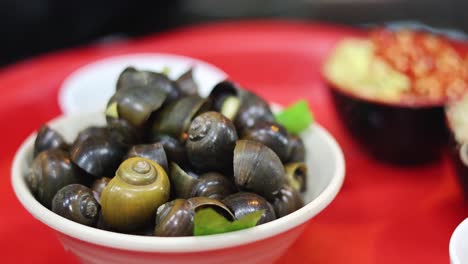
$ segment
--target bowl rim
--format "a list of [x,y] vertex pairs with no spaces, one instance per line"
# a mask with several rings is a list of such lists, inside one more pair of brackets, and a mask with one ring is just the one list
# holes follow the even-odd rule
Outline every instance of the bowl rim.
[[[345,173],[345,161],[343,153],[338,143],[328,131],[315,122],[311,127],[319,133],[321,137],[329,147],[336,160],[336,168],[330,182],[316,198],[295,212],[270,222],[251,228],[228,233],[195,237],[150,237],[118,233],[85,226],[62,217],[52,212],[37,201],[31,193],[21,172],[22,161],[26,156],[28,149],[33,146],[36,134],[35,132],[28,136],[23,142],[15,154],[11,170],[11,183],[17,198],[26,210],[35,218],[56,231],[76,239],[97,245],[117,249],[144,252],[175,253],[185,253],[216,250],[244,245],[269,238],[293,229],[305,223],[328,206],[338,193],[344,181]],[[47,123],[52,123],[64,118],[69,118],[76,115],[61,115]]]
[[468,229],[468,218],[466,218],[457,226],[452,234],[449,244],[449,253],[450,259],[452,264],[462,264],[462,263],[458,256],[456,248],[457,241],[461,238],[461,230],[464,229]]

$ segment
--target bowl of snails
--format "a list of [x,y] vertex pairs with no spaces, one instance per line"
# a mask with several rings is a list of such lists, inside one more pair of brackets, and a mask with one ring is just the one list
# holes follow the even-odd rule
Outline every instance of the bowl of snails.
[[178,79],[171,79],[166,74],[128,67],[118,75],[114,94],[109,99],[104,112],[63,115],[45,124],[27,138],[16,153],[12,168],[12,186],[20,202],[32,216],[55,231],[62,245],[85,263],[240,263],[271,263],[282,255],[300,235],[309,221],[328,206],[338,193],[344,180],[345,166],[342,151],[332,136],[317,123],[313,123],[299,133],[290,133],[286,127],[276,121],[274,112],[264,99],[231,81],[218,82],[206,97],[200,96],[189,70]]

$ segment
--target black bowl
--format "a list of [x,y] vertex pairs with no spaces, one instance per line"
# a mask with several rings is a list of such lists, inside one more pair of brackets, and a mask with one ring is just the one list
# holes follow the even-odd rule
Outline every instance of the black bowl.
[[459,183],[464,193],[465,200],[468,200],[468,164],[465,157],[465,162],[462,156],[461,151],[465,151],[465,156],[468,156],[466,152],[468,151],[468,145],[465,144],[465,147],[461,147],[464,145],[457,142],[453,133],[450,133],[449,145],[450,153],[450,158],[454,167],[457,177]]
[[378,160],[400,165],[413,165],[427,163],[436,160],[440,157],[442,147],[446,144],[448,136],[445,120],[444,109],[442,105],[423,105],[419,106],[399,104],[392,104],[364,99],[350,94],[335,86],[329,85],[335,107],[340,118],[344,125],[359,144],[374,158]]
[[[331,57],[332,75],[327,74],[327,63],[325,65],[323,74],[329,86],[337,111],[345,126],[353,137],[376,159],[403,165],[410,165],[430,162],[439,158],[442,149],[448,142],[448,132],[445,116],[444,107],[448,101],[460,97],[468,87],[460,86],[460,82],[454,82],[454,78],[465,82],[464,65],[462,61],[465,55],[466,46],[463,50],[461,44],[441,36],[421,31],[408,31],[392,32],[384,28],[370,33],[369,38],[371,48],[365,53],[348,43],[347,49],[335,54],[343,57]],[[366,62],[368,56],[378,57],[397,73],[407,76],[407,81],[396,77],[395,73],[387,72],[371,57],[368,67],[368,76],[359,76],[363,63],[356,63],[358,58]],[[338,58],[343,70],[350,70],[345,77],[336,74],[337,65],[333,66]],[[417,51],[403,52],[403,47],[411,49],[413,44]],[[367,55],[354,58],[349,56],[354,53],[358,55],[362,53]],[[372,81],[360,83],[360,78],[367,78]],[[449,64],[454,74],[447,74]],[[455,60],[457,71],[452,67]],[[352,45],[364,45],[357,42]],[[411,89],[402,89],[407,86]],[[361,47],[367,49],[367,45]]]

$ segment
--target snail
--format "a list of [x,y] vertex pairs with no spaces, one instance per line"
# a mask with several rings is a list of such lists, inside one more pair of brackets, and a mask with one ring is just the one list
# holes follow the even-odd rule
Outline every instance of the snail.
[[162,144],[162,145],[167,156],[168,161],[170,162],[174,162],[181,165],[185,165],[188,164],[188,159],[186,149],[184,145],[178,140],[171,136],[163,134],[155,134],[150,138],[150,142],[154,142]]
[[188,131],[188,137],[186,141],[186,147],[189,160],[193,167],[201,171],[218,171],[223,172],[232,170],[233,151],[234,149],[236,140],[238,139],[236,130],[231,121],[219,113],[217,112],[210,111],[197,116],[192,122]]
[[70,184],[60,189],[53,198],[52,205],[52,211],[68,219],[81,224],[89,226],[94,226],[98,221],[100,209],[100,203],[94,198],[92,190],[85,186],[80,184]]
[[108,137],[110,136],[106,127],[96,126],[90,126],[80,131],[74,141],[72,145],[80,144],[84,141],[88,140],[90,138],[104,137]]
[[120,118],[113,118],[108,116],[107,118],[106,116],[107,124],[106,130],[107,129],[112,139],[125,145],[129,146],[137,144],[142,141],[143,133],[142,129],[135,126],[130,123],[124,119]]
[[299,192],[303,192],[306,191],[307,185],[307,167],[305,163],[301,162],[293,162],[295,163],[291,163],[285,164],[286,175],[287,183],[294,189]]
[[135,157],[141,157],[152,160],[162,166],[164,170],[165,170],[167,174],[169,172],[168,167],[168,163],[166,154],[162,144],[160,143],[155,143],[151,144],[146,144],[136,145],[130,148],[126,155],[126,158]]
[[299,136],[291,135],[289,138],[289,142],[290,154],[287,160],[287,162],[305,162],[305,148],[304,144],[302,140]]
[[127,121],[131,124],[137,127],[143,126],[153,112],[160,108],[166,100],[167,96],[166,91],[149,86],[127,86],[116,91],[116,93],[111,98],[106,109],[106,115],[112,118],[121,118]]
[[256,224],[258,225],[272,221],[276,219],[275,211],[272,205],[265,199],[261,196],[254,193],[246,192],[239,192],[228,196],[221,201],[233,212],[237,220],[248,214],[261,210],[265,210],[261,217]]
[[234,220],[234,216],[230,210],[221,202],[215,199],[204,197],[195,197],[188,199],[177,199],[164,204],[159,207],[156,214],[154,234],[156,236],[164,236],[168,237],[183,236],[192,236],[193,234],[195,212],[200,208],[210,207],[219,212],[230,220]]
[[40,152],[33,161],[30,172],[26,177],[26,180],[33,194],[39,202],[49,209],[51,207],[52,199],[59,189],[67,185],[80,182],[80,172],[76,166],[71,161],[68,153],[60,149],[48,149],[50,150]]
[[178,164],[171,162],[170,176],[171,186],[172,187],[174,196],[180,198],[184,198],[184,199],[192,197],[192,191],[194,187],[198,182],[199,175],[192,172],[187,172],[181,168]]
[[302,197],[299,192],[295,189],[288,185],[284,185],[272,201],[272,204],[275,211],[277,217],[279,218],[289,214],[299,209],[304,206],[304,202]]
[[234,150],[234,179],[237,187],[242,190],[251,191],[260,194],[268,199],[273,197],[279,190],[285,182],[286,180],[284,167],[279,158],[271,149],[258,142],[247,140],[238,140]]
[[91,188],[96,199],[99,201],[103,190],[108,184],[110,182],[111,178],[106,177],[102,177],[102,178],[95,179],[91,186]]
[[273,150],[283,162],[289,158],[291,151],[289,140],[289,135],[285,128],[281,125],[277,123],[273,122],[258,122],[251,128],[246,130],[241,138],[244,139],[253,140],[261,143]]
[[117,80],[116,91],[122,89],[140,86],[141,87],[150,87],[155,90],[159,90],[164,91],[167,95],[167,99],[170,103],[180,97],[180,92],[177,86],[173,84],[169,78],[164,74],[150,71],[144,71],[138,70],[133,67],[127,67],[120,75]]
[[105,138],[112,141],[116,142],[124,146],[130,146],[138,143],[141,139],[140,131],[135,127],[130,124],[126,121],[122,119],[117,119],[107,118],[107,126],[91,126],[79,132],[72,145],[80,144],[84,141],[90,138]]
[[200,175],[198,181],[192,189],[191,197],[206,197],[216,199],[222,199],[231,194],[237,191],[235,187],[233,182],[225,176],[219,173],[215,172],[211,172]]
[[106,128],[92,127],[81,132],[73,144],[70,151],[70,156],[72,160],[76,165],[89,174],[95,177],[99,177],[111,175],[114,173],[127,151],[127,146],[113,139]]
[[156,116],[152,124],[152,134],[162,134],[169,135],[179,140],[183,140],[187,137],[185,133],[188,129],[192,119],[200,113],[206,112],[209,108],[209,101],[197,95],[184,97],[169,104],[161,109]]
[[46,125],[43,125],[38,131],[34,144],[34,158],[39,153],[43,151],[56,148],[59,149],[67,150],[69,146],[68,145],[68,144],[62,136],[62,135],[53,129]]
[[225,176],[216,172],[211,172],[200,175],[190,172],[185,171],[175,163],[171,163],[171,169],[170,178],[174,192],[175,197],[180,198],[201,197],[205,197],[217,199],[221,199],[230,194],[235,192],[236,190],[233,182]]
[[272,122],[274,121],[274,117],[268,104],[261,98],[253,93],[240,88],[235,84],[229,81],[223,81],[214,87],[209,96],[213,104],[213,110],[219,112],[232,120],[240,135],[246,129],[253,127],[256,123],[261,121]]
[[117,170],[115,176],[102,191],[101,200],[102,212],[105,223],[117,230],[122,231],[133,231],[145,226],[153,218],[157,208],[162,204],[168,201],[170,193],[170,183],[166,173],[160,165],[151,160],[139,157],[133,157],[124,161]]
[[191,68],[184,73],[175,81],[183,97],[184,96],[197,95],[198,93],[198,86],[196,82],[194,81],[193,76],[193,68]]

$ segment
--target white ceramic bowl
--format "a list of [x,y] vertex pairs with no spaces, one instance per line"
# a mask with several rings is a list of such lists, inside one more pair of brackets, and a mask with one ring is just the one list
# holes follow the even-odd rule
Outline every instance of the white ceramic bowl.
[[464,264],[468,263],[468,217],[462,223],[458,225],[451,237],[450,242],[449,249],[451,264]]
[[119,75],[127,66],[133,66],[140,70],[148,70],[160,72],[166,67],[170,70],[168,74],[171,79],[175,79],[192,67],[193,67],[193,76],[199,87],[199,91],[202,96],[207,96],[209,92],[216,84],[227,78],[227,74],[215,66],[203,61],[188,57],[173,54],[155,53],[140,53],[127,55],[114,56],[100,60],[84,66],[78,69],[65,79],[59,91],[58,98],[59,104],[63,113],[70,114],[85,112],[94,112],[103,111],[109,99],[115,91],[115,86]]
[[[315,123],[301,134],[307,150],[306,162],[309,168],[308,189],[305,195],[306,205],[295,212],[279,219],[256,227],[230,233],[200,237],[180,237],[176,238],[136,236],[105,231],[85,226],[66,219],[52,212],[40,204],[33,196],[27,186],[24,177],[31,162],[35,134],[30,135],[21,146],[15,156],[12,169],[12,182],[15,193],[22,204],[34,217],[56,231],[59,239],[65,247],[86,263],[198,263],[202,264],[217,263],[271,263],[283,254],[301,233],[307,222],[329,205],[341,188],[344,179],[345,169],[343,154],[337,143],[327,131]],[[50,122],[50,126],[62,133],[68,141],[72,141],[79,131],[90,125],[104,125],[105,121],[102,114],[85,113],[80,115],[60,117]]]

